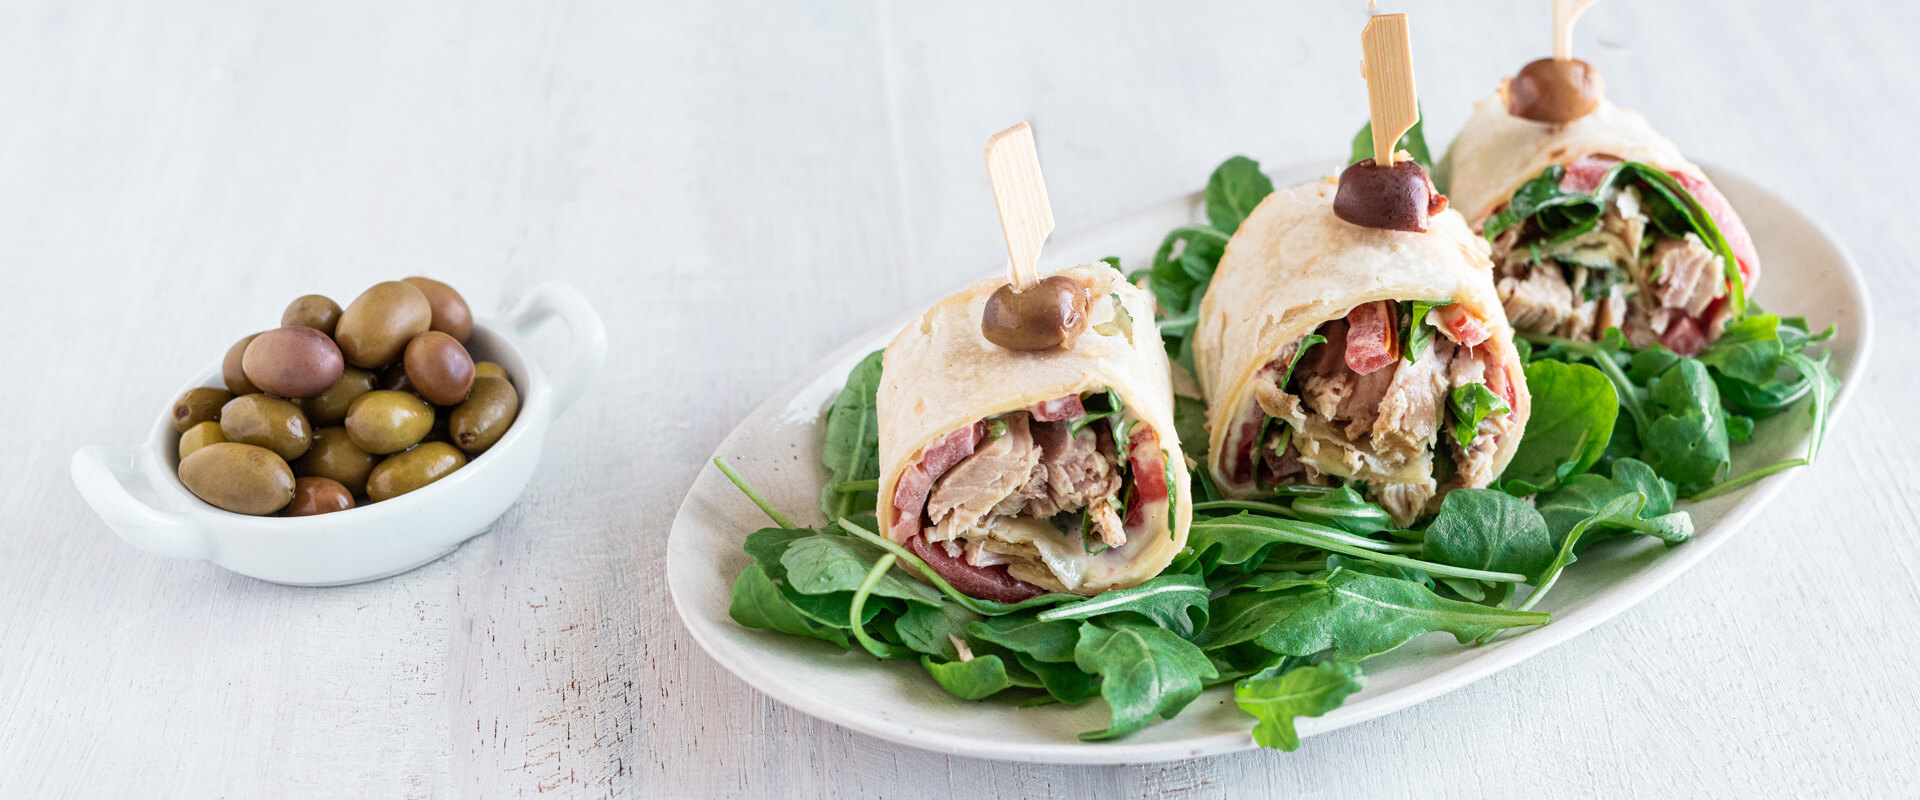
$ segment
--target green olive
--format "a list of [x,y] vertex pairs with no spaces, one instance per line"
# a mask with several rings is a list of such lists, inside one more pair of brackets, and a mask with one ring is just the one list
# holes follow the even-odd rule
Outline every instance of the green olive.
[[487,377],[476,379],[466,399],[453,410],[449,419],[449,429],[455,444],[470,455],[476,455],[490,448],[506,433],[517,415],[519,404],[517,393],[509,381],[502,378]]
[[255,515],[271,514],[286,506],[293,498],[295,480],[292,471],[280,456],[265,448],[236,442],[218,442],[198,449],[180,463],[179,478],[194,494],[210,504],[232,512]]
[[428,330],[432,319],[432,308],[426,296],[416,287],[398,280],[375,284],[359,296],[344,310],[336,326],[335,339],[349,365],[367,369],[376,369],[399,361],[406,345],[413,337]]
[[243,360],[246,349],[259,334],[257,333],[245,337],[234,344],[225,355],[222,366],[222,376],[224,384],[231,393],[236,396],[250,394],[262,391],[246,377],[243,367]]
[[344,486],[353,494],[363,494],[368,476],[381,459],[354,444],[344,427],[337,426],[318,429],[308,452],[291,464],[296,475],[302,477],[318,477],[330,479]]
[[405,452],[388,457],[375,467],[368,480],[367,495],[375,501],[383,501],[418,489],[445,477],[466,464],[466,456],[457,448],[444,442],[428,442]]
[[193,452],[207,445],[228,441],[223,432],[219,423],[215,421],[209,420],[198,423],[181,434],[177,449],[178,457],[183,460]]
[[498,363],[487,361],[475,362],[474,371],[476,379],[487,377],[495,377],[505,379],[511,379],[508,374]]
[[334,334],[342,309],[336,302],[322,295],[310,294],[295,299],[284,309],[280,324],[284,327],[295,326],[314,328],[330,336]]
[[174,405],[172,412],[173,425],[178,432],[184,432],[203,422],[219,420],[220,410],[235,395],[223,389],[201,387],[188,390]]
[[227,441],[265,447],[283,459],[290,460],[300,457],[310,447],[311,429],[306,417],[299,407],[287,400],[258,393],[235,397],[222,408],[219,422]]
[[365,393],[374,390],[376,379],[375,373],[357,368],[347,367],[333,385],[320,394],[303,400],[300,404],[311,423],[316,427],[338,425],[343,422],[353,401]]
[[420,442],[432,428],[434,416],[433,409],[422,399],[410,393],[393,390],[375,390],[362,395],[351,404],[344,424],[354,444],[371,453],[383,455],[400,452]]

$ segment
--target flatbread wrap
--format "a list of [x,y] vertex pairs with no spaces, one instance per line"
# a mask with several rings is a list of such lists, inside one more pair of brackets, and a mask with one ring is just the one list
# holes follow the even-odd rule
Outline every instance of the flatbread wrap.
[[1272,193],[1254,209],[1230,240],[1202,304],[1194,342],[1195,366],[1209,409],[1208,469],[1224,494],[1245,498],[1288,485],[1357,482],[1403,526],[1436,507],[1442,494],[1455,487],[1487,487],[1513,456],[1523,433],[1531,402],[1509,324],[1493,287],[1486,243],[1452,209],[1435,214],[1424,232],[1385,230],[1349,224],[1332,211],[1338,180],[1329,178]]
[[1687,356],[1699,351],[1745,310],[1745,295],[1759,277],[1760,261],[1744,223],[1704,172],[1640,115],[1601,98],[1595,110],[1568,123],[1541,122],[1510,114],[1509,80],[1495,94],[1479,102],[1437,171],[1454,205],[1491,244],[1497,290],[1513,325],[1521,331],[1590,341],[1617,327],[1638,347],[1657,342]]
[[982,308],[1004,279],[987,280],[942,300],[901,331],[886,349],[877,400],[880,472],[877,515],[885,535],[916,553],[960,591],[984,599],[1011,603],[1051,591],[1088,595],[1138,584],[1159,574],[1184,546],[1192,513],[1186,462],[1175,430],[1168,360],[1153,318],[1153,300],[1111,267],[1098,263],[1057,271],[1087,288],[1087,329],[1066,348],[1020,352],[991,344],[982,333]]

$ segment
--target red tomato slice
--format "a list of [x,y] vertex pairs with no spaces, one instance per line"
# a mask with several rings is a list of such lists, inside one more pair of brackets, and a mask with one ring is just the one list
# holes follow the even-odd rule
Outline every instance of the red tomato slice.
[[1358,374],[1365,375],[1394,363],[1397,357],[1393,314],[1389,303],[1383,300],[1354,307],[1345,318],[1349,327],[1346,340],[1345,359],[1347,366]]

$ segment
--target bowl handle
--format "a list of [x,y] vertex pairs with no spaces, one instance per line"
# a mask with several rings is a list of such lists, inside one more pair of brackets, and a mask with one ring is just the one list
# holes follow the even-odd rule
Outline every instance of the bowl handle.
[[554,402],[552,416],[557,418],[586,391],[604,366],[608,346],[607,333],[602,319],[578,290],[564,282],[549,281],[533,287],[506,317],[517,338],[526,339],[539,324],[552,316],[561,319],[570,330],[569,352],[564,363],[551,371]]
[[205,530],[183,514],[159,511],[136,498],[126,489],[129,481],[147,482],[141,467],[141,450],[90,446],[76,452],[71,463],[71,476],[82,497],[97,514],[126,541],[144,550],[168,557],[204,559],[212,557],[212,543]]

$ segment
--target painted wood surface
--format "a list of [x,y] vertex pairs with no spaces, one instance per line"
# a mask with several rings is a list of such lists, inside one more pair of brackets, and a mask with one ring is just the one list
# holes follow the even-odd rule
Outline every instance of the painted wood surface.
[[[1920,179],[1912,159],[1868,159],[1861,132],[1913,128],[1920,5],[1612,0],[1583,16],[1574,49],[1604,70],[1613,98],[1641,110],[1699,160],[1733,166],[1823,219],[1869,273],[1881,323],[1875,368],[1823,455],[1753,530],[1638,608],[1566,646],[1421,707],[1309,741],[1303,749],[1132,768],[1050,768],[955,759],[883,743],[803,716],[758,695],[704,656],[674,619],[659,570],[672,511],[717,441],[767,393],[851,336],[1003,263],[979,143],[1019,119],[1034,123],[1063,234],[1191,190],[1228,154],[1280,164],[1341,155],[1367,112],[1354,44],[1362,2],[782,3],[548,2],[112,3],[99,0],[14,0],[0,5],[0,358],[9,401],[0,429],[0,796],[899,796],[966,797],[1532,796],[1909,794],[1920,778],[1910,747],[1920,706],[1920,494],[1917,364],[1905,347],[1920,336],[1920,251],[1906,194]],[[417,272],[453,282],[482,310],[538,281],[558,276],[587,291],[607,319],[614,350],[598,387],[557,424],[532,487],[492,531],[428,567],[379,583],[325,590],[285,588],[132,550],[89,513],[67,480],[67,458],[81,444],[137,441],[178,382],[307,291],[345,298],[372,282]],[[1412,14],[1428,133],[1442,143],[1501,76],[1550,50],[1550,3],[1519,0],[1384,3]]]

